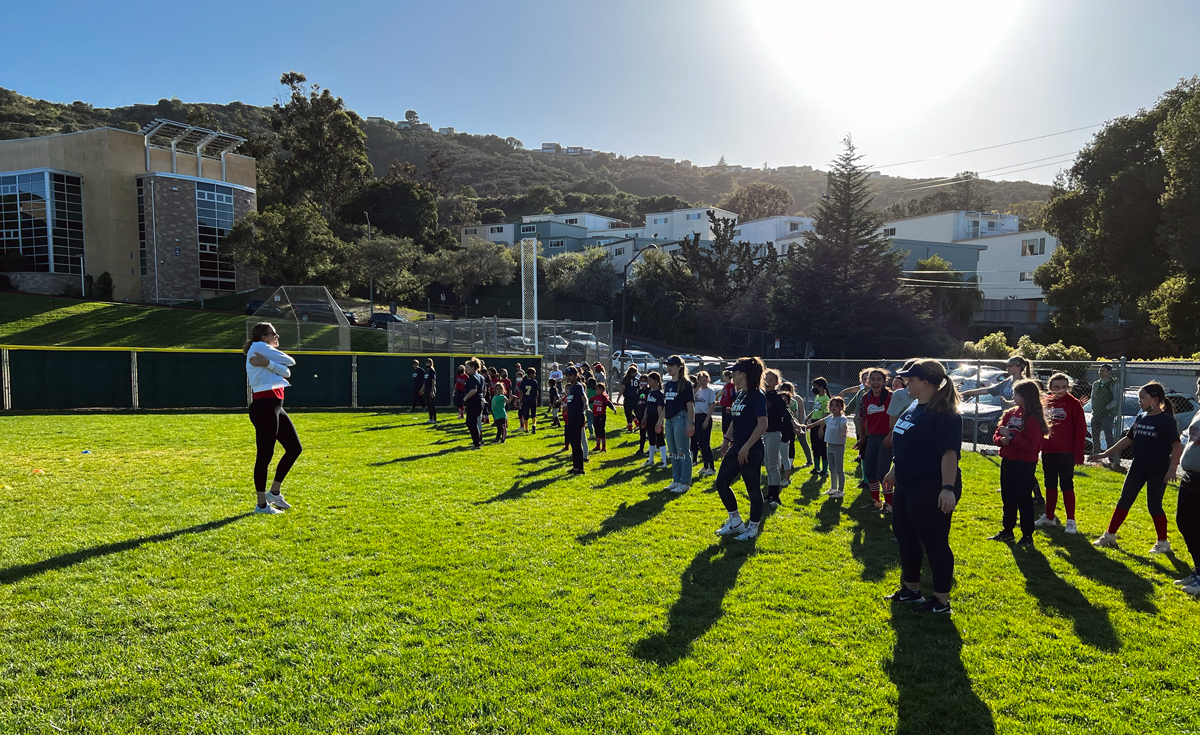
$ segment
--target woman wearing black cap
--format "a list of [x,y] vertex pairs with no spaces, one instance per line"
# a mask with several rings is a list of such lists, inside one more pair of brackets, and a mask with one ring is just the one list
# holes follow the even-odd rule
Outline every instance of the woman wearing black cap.
[[[767,400],[761,386],[765,366],[759,357],[742,357],[732,368],[733,380],[738,392],[731,407],[731,420],[729,425],[724,427],[723,458],[714,486],[730,516],[716,532],[720,536],[733,536],[738,540],[751,540],[759,535],[764,503],[761,491],[760,476],[764,458],[763,436],[767,428]],[[750,501],[750,523],[744,523],[739,513],[737,500],[730,485],[740,475],[745,485]]]
[[566,390],[566,436],[572,452],[572,459],[573,465],[570,474],[580,475],[584,474],[584,451],[583,446],[585,426],[585,412],[586,396],[580,380],[579,371],[573,367],[568,367],[564,375],[568,386]]
[[487,383],[480,370],[481,365],[477,358],[472,358],[465,363],[467,379],[465,385],[464,402],[466,423],[472,439],[472,449],[480,449],[483,443],[482,430],[482,418],[484,403],[487,396]]
[[[894,465],[883,480],[885,488],[894,490],[893,530],[899,547],[902,587],[888,598],[896,602],[921,603],[916,611],[930,613],[950,613],[949,593],[953,582],[954,557],[949,544],[952,514],[963,491],[959,464],[962,435],[962,418],[958,411],[959,396],[955,385],[946,374],[944,366],[936,360],[921,359],[897,374],[906,380],[909,396],[917,401],[900,416],[893,430]],[[928,600],[921,593],[919,584],[923,555],[928,557],[934,585],[934,597]]]
[[671,379],[666,382],[664,389],[665,406],[659,424],[665,436],[671,457],[673,480],[666,490],[678,493],[686,492],[691,487],[692,473],[691,439],[695,432],[694,389],[688,378],[686,366],[679,355],[671,355],[666,362],[666,369]]

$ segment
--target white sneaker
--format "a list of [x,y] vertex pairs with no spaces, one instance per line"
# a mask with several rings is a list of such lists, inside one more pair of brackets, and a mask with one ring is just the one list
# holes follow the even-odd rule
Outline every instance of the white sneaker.
[[677,488],[679,487],[679,483],[673,482],[662,490],[669,492],[677,492]]
[[699,473],[699,477],[707,477],[715,475],[715,471],[707,468],[703,468]]
[[844,497],[844,492],[839,491],[833,492],[828,493],[828,496],[833,499],[840,499]]
[[754,539],[759,535],[761,526],[760,524],[750,523],[743,532],[735,537],[735,540],[740,541],[750,540]]
[[282,511],[269,504],[261,507],[256,505],[253,512],[256,514],[282,514]]
[[721,527],[716,531],[716,535],[724,537],[727,536],[735,536],[742,533],[747,529],[746,525],[740,518],[736,519],[730,516]]
[[1058,523],[1056,519],[1050,518],[1044,514],[1034,522],[1035,527],[1043,528],[1050,527],[1057,527]]
[[781,487],[785,488],[790,486],[790,479],[786,479],[788,480],[783,480],[781,483]]
[[277,495],[269,492],[265,495],[267,504],[281,510],[289,509],[292,507],[284,498],[281,493]]
[[643,462],[641,466],[646,467],[651,467],[655,464],[654,460],[650,459],[647,459],[647,460]]
[[1098,538],[1093,543],[1094,546],[1099,547],[1116,548],[1118,547],[1116,534],[1105,532]]
[[660,466],[665,469],[669,468],[670,466],[666,461],[662,462]]
[[1075,519],[1067,519],[1065,526],[1065,533],[1070,534],[1077,534],[1078,532],[1076,525]]
[[1150,554],[1163,554],[1170,553],[1171,547],[1168,540],[1161,540],[1156,542],[1149,551]]
[[1188,594],[1194,596],[1200,596],[1200,582],[1182,587],[1182,590]]
[[674,488],[670,490],[675,493],[684,493],[691,489],[689,485],[680,484],[676,484]]

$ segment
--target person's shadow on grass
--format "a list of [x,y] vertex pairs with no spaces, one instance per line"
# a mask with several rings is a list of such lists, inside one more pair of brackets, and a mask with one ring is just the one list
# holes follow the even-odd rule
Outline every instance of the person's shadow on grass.
[[[863,581],[876,582],[883,580],[888,572],[899,566],[898,548],[895,542],[889,518],[881,518],[879,512],[871,508],[859,508],[846,514],[855,524],[851,541],[851,553],[863,567],[860,577]],[[869,499],[869,491],[864,490],[848,507],[860,506]]]
[[459,446],[452,446],[444,449],[429,453],[406,456],[384,461],[372,463],[368,466],[379,467],[399,463],[416,461],[433,458],[457,451],[463,447]]
[[1130,608],[1137,611],[1154,614],[1158,612],[1154,601],[1154,584],[1105,551],[1097,548],[1082,534],[1073,535],[1053,533],[1047,536],[1051,542],[1059,547],[1058,554],[1072,564],[1080,574],[1098,583],[1119,591]]
[[660,514],[672,500],[682,497],[683,493],[674,493],[666,490],[650,493],[647,498],[630,506],[624,503],[619,506],[613,515],[603,521],[599,529],[577,536],[577,542],[586,545],[613,533],[637,526],[650,520]]
[[962,640],[951,616],[914,613],[907,604],[893,604],[891,621],[896,637],[892,659],[884,664],[884,668],[897,690],[897,735],[927,735],[937,733],[960,735],[987,735],[995,732],[995,724],[989,708],[973,691],[972,682],[961,660]]
[[553,477],[549,477],[522,484],[518,479],[511,488],[486,500],[476,502],[475,505],[483,505],[520,499],[529,493],[553,483],[561,478]]
[[1056,574],[1046,558],[1038,548],[1025,549],[1012,545],[1011,549],[1016,565],[1026,579],[1026,591],[1037,599],[1040,607],[1045,611],[1055,612],[1072,620],[1075,632],[1081,642],[1107,652],[1118,652],[1121,647],[1121,641],[1109,618],[1108,611],[1094,605],[1076,588]]
[[99,557],[132,550],[148,543],[156,543],[171,540],[183,535],[201,533],[217,529],[252,515],[248,512],[173,531],[90,547],[52,557],[38,562],[13,566],[0,570],[0,585],[12,584],[26,578],[46,572],[66,568]]
[[673,664],[690,655],[694,642],[711,629],[723,614],[723,599],[735,584],[741,568],[756,549],[754,543],[732,542],[727,544],[718,542],[701,551],[681,575],[681,586],[679,596],[669,612],[665,632],[654,633],[633,645],[632,655],[641,660],[665,666]]

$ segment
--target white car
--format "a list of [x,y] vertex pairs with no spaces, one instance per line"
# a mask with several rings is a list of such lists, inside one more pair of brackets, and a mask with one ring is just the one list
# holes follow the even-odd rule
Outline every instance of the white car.
[[647,352],[638,350],[627,350],[612,353],[612,362],[614,373],[623,375],[628,369],[630,364],[636,365],[639,371],[645,373],[662,369],[659,359]]

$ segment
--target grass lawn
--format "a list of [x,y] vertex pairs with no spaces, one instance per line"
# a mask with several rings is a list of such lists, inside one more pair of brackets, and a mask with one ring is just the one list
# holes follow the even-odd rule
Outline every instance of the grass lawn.
[[[205,349],[236,349],[241,347],[246,337],[246,317],[241,314],[65,299],[6,293],[0,293],[0,345],[98,346]],[[382,331],[364,328],[351,330],[351,347],[357,351],[387,352],[387,335]]]
[[458,421],[428,429],[412,414],[297,412],[294,417],[306,450],[284,488],[295,508],[278,517],[248,515],[252,433],[244,414],[8,416],[0,422],[0,507],[0,733],[839,733],[1182,733],[1200,730],[1195,602],[1170,585],[1186,569],[1182,559],[1146,556],[1155,534],[1141,502],[1121,534],[1122,550],[1097,550],[1088,543],[1107,523],[1121,475],[1089,467],[1079,479],[1081,536],[1041,531],[1029,552],[983,540],[999,523],[998,468],[989,457],[965,456],[966,491],[952,531],[958,561],[954,616],[920,617],[881,598],[897,586],[897,561],[887,522],[855,505],[823,499],[817,482],[793,483],[757,543],[719,542],[713,533],[725,515],[707,479],[682,496],[661,492],[670,475],[641,469],[625,435],[613,431],[609,454],[593,454],[586,477],[568,478],[558,434],[516,435],[507,444],[469,453]]

